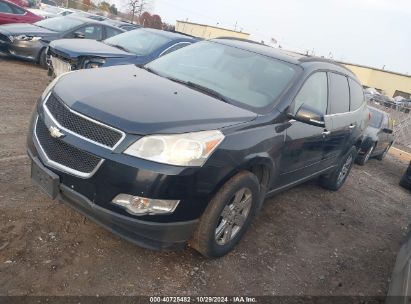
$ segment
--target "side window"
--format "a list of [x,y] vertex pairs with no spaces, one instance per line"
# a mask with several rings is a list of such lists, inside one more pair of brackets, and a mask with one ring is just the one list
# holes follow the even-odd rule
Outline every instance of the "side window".
[[192,43],[185,42],[181,42],[176,44],[175,44],[167,49],[162,53],[161,52],[160,57],[170,53],[183,47],[190,45]]
[[328,91],[327,74],[324,72],[317,72],[309,77],[306,81],[301,89],[295,99],[294,110],[296,113],[303,103],[316,109],[325,114],[327,110],[327,99]]
[[364,95],[362,87],[356,82],[354,80],[350,79],[349,78],[350,94],[350,111],[352,111],[356,110],[363,104],[364,100]]
[[106,27],[106,38],[109,38],[120,34],[124,32],[123,31],[110,27]]
[[15,6],[12,7],[12,8],[15,14],[22,15],[26,13],[25,10],[22,9],[22,8]]
[[338,74],[333,73],[329,73],[330,77],[330,109],[329,114],[335,114],[340,113],[349,112],[349,91],[348,82],[346,77]]
[[82,33],[85,37],[85,39],[100,40],[104,39],[103,38],[102,31],[102,26],[98,25],[89,25],[91,26],[86,26],[81,28],[75,31]]
[[0,13],[12,14],[14,13],[11,7],[11,5],[10,7],[7,3],[1,2],[0,3]]

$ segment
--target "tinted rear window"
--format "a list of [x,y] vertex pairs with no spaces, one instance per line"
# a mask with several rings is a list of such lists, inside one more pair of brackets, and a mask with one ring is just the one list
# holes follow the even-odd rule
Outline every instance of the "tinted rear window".
[[329,73],[330,79],[330,114],[344,113],[349,111],[349,90],[347,78],[345,76],[333,73]]
[[350,79],[349,78],[350,92],[350,111],[353,111],[357,109],[363,104],[364,100],[364,96],[362,87],[356,82],[354,80]]

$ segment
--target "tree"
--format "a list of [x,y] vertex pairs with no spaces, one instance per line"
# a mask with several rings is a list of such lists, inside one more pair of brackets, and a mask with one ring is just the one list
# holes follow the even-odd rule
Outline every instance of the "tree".
[[152,15],[151,20],[151,26],[149,27],[157,29],[162,29],[162,24],[163,24],[160,16],[158,15]]
[[99,9],[106,12],[110,12],[110,4],[108,2],[104,1],[102,1],[99,5]]
[[136,15],[136,13],[139,21],[142,15],[142,14],[148,3],[148,1],[146,0],[128,0],[128,5],[131,15],[131,22],[133,22]]
[[142,13],[142,14],[139,19],[140,24],[144,26],[145,27],[151,27],[152,19],[152,17],[150,13],[146,12]]

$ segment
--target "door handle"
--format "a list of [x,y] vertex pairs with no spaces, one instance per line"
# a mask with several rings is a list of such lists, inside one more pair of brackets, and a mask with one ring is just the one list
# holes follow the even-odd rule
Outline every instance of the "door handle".
[[322,133],[324,136],[328,135],[332,132],[330,131],[324,130]]
[[350,124],[349,129],[352,129],[356,127],[356,125],[351,125]]

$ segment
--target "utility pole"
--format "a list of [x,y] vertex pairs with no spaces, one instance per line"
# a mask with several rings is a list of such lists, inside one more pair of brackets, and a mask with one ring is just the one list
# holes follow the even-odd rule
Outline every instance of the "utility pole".
[[239,21],[236,21],[234,31],[236,31],[237,27],[237,22]]

